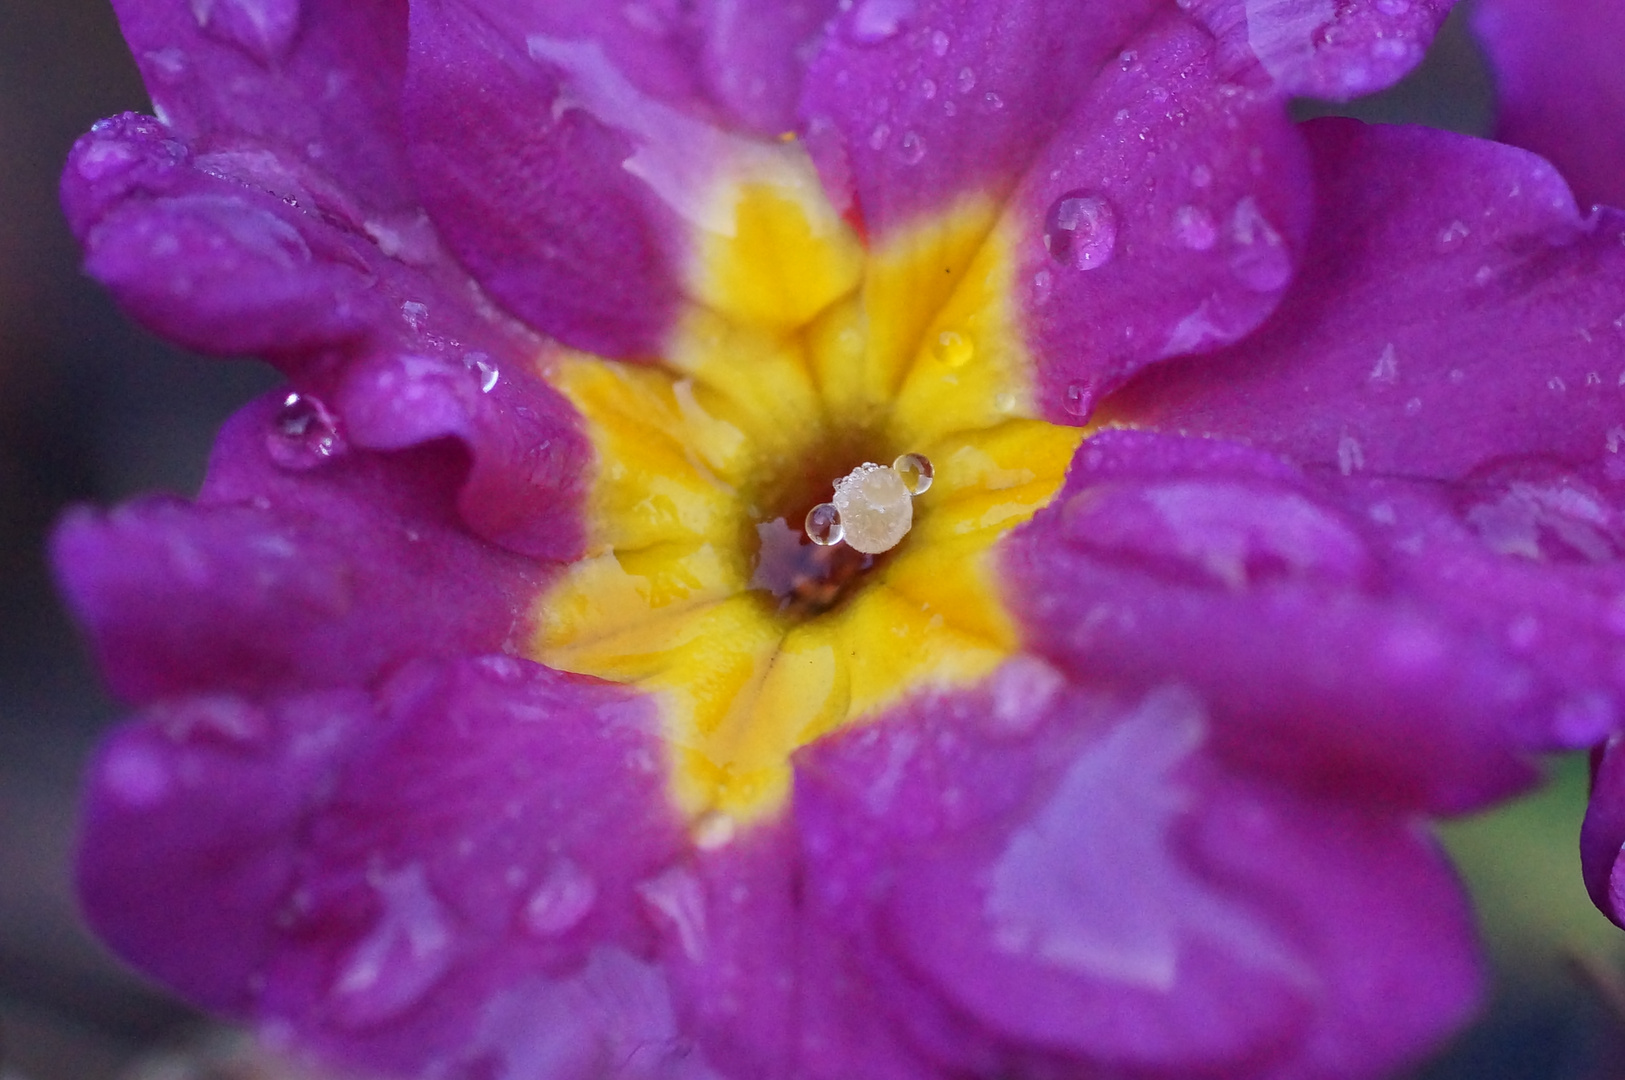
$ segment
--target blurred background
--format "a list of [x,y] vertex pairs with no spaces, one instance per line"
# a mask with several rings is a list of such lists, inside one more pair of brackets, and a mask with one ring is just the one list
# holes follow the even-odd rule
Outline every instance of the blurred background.
[[[99,733],[117,717],[52,589],[42,550],[53,519],[74,502],[109,504],[147,490],[195,491],[215,429],[236,406],[276,384],[275,374],[256,362],[213,363],[172,350],[129,324],[78,270],[78,255],[56,203],[57,174],[73,140],[100,117],[150,107],[106,0],[0,0],[0,745],[0,1080],[266,1080],[298,1076],[124,971],[79,926],[68,881],[78,775]],[[1412,1080],[1547,1080],[1625,1078],[1625,936],[1594,911],[1580,887],[1576,838],[1585,792],[1585,763],[1573,759],[1553,763],[1554,781],[1541,794],[1488,817],[1449,824],[1443,832],[1479,905],[1494,967],[1496,989],[1482,1019]],[[1299,102],[1300,117],[1339,111],[1380,122],[1417,122],[1485,135],[1492,123],[1491,87],[1483,64],[1465,31],[1462,5],[1421,70],[1393,91],[1345,107]]]

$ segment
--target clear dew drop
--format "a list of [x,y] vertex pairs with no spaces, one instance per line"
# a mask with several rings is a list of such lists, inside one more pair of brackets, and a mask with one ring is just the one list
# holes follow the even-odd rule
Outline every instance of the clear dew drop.
[[901,480],[904,487],[911,496],[919,496],[931,488],[934,476],[934,469],[928,458],[918,453],[906,453],[896,458],[892,465],[893,470]]
[[1063,403],[1064,410],[1070,415],[1077,418],[1086,418],[1093,410],[1095,395],[1093,387],[1082,381],[1071,382],[1066,388]]
[[900,156],[905,164],[913,165],[919,163],[925,156],[925,145],[918,133],[912,132],[905,133],[900,145]]
[[945,56],[950,46],[949,36],[943,30],[935,30],[931,36],[931,45],[933,54],[939,58]]
[[953,369],[961,369],[974,358],[975,348],[973,340],[964,334],[952,329],[939,332],[933,346],[933,351],[938,361]]
[[490,393],[499,382],[500,372],[490,356],[482,352],[473,352],[463,356],[463,363],[468,370],[476,374],[482,393]]
[[963,94],[969,93],[976,86],[976,75],[972,68],[967,66],[960,69],[958,73],[956,82],[959,92]]
[[287,469],[308,470],[344,454],[349,446],[339,430],[337,419],[316,396],[290,392],[274,415],[266,438],[267,451],[274,462]]
[[1047,213],[1044,244],[1052,258],[1060,264],[1080,270],[1098,269],[1111,261],[1116,249],[1118,227],[1116,211],[1108,201],[1101,196],[1082,191],[1072,191],[1056,199]]
[[547,876],[531,895],[524,908],[523,918],[525,929],[539,937],[552,938],[566,933],[581,923],[595,906],[598,893],[596,882],[585,870],[568,858],[562,858],[549,869]]
[[831,546],[840,542],[844,537],[844,528],[840,512],[832,503],[822,503],[813,507],[808,513],[805,520],[805,530],[808,537],[812,542],[821,546]]
[[1218,240],[1218,227],[1211,213],[1204,208],[1192,205],[1184,205],[1175,210],[1175,233],[1180,243],[1187,248],[1196,251],[1210,250]]

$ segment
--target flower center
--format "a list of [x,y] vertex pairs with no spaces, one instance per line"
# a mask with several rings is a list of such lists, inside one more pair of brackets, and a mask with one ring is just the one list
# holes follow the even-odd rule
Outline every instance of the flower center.
[[953,211],[868,253],[816,196],[817,186],[756,185],[733,188],[733,233],[697,238],[696,303],[673,333],[659,365],[620,363],[568,352],[543,358],[543,374],[577,406],[596,454],[586,505],[587,549],[538,599],[530,656],[554,667],[637,685],[659,699],[674,799],[695,823],[756,820],[785,805],[794,750],[829,732],[875,715],[910,692],[980,680],[1017,647],[1015,632],[999,600],[990,548],[1002,534],[1032,515],[1058,488],[1081,433],[1024,416],[1029,365],[1007,312],[1008,257],[984,205]]

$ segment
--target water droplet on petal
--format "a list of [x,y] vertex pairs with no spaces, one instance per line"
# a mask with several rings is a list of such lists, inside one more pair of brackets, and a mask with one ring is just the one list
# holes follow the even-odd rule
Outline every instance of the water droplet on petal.
[[912,526],[912,499],[902,480],[892,468],[874,463],[865,463],[837,482],[833,501],[844,530],[844,541],[854,550],[867,554],[876,554],[889,550],[900,542]]
[[429,311],[426,305],[420,302],[412,301],[406,301],[401,304],[401,311],[403,319],[414,330],[420,330],[427,319]]
[[932,52],[939,58],[945,56],[950,46],[949,36],[943,30],[937,30],[932,33],[931,40]]
[[1205,165],[1195,165],[1190,171],[1190,179],[1193,186],[1200,189],[1208,187],[1213,182],[1213,174],[1212,169]]
[[830,546],[838,543],[844,538],[844,528],[839,510],[831,503],[824,503],[814,506],[808,513],[804,523],[807,536],[812,542],[821,546]]
[[970,92],[976,84],[976,76],[973,70],[967,66],[960,69],[957,75],[957,87],[962,94]]
[[1204,251],[1211,249],[1218,240],[1218,228],[1211,213],[1204,208],[1192,205],[1184,205],[1175,210],[1175,231],[1179,242],[1191,250]]
[[500,376],[499,370],[489,355],[482,352],[473,352],[463,356],[463,362],[466,368],[477,375],[481,391],[489,394],[498,383]]
[[1465,223],[1459,220],[1454,220],[1440,230],[1435,239],[1435,250],[1442,254],[1450,252],[1460,247],[1470,234],[1470,229]]
[[215,39],[237,45],[262,64],[274,64],[285,55],[298,31],[301,14],[300,0],[190,0],[190,7],[198,26]]
[[1256,292],[1272,292],[1283,288],[1293,275],[1291,256],[1282,237],[1265,217],[1254,199],[1249,195],[1238,202],[1232,214],[1231,235],[1235,248],[1230,258],[1230,267],[1242,284]]
[[690,870],[674,868],[638,885],[637,891],[653,921],[662,929],[675,935],[685,954],[692,960],[698,960],[704,955],[707,926],[706,900],[703,885]]
[[527,930],[541,937],[548,938],[562,935],[581,923],[596,903],[598,892],[596,883],[590,875],[572,860],[562,858],[549,869],[546,877],[531,895],[524,908],[523,923]]
[[953,369],[962,368],[972,360],[976,351],[973,340],[966,335],[951,329],[939,333],[933,346],[933,352],[940,362]]
[[900,155],[905,164],[913,165],[919,163],[925,155],[925,145],[920,136],[914,132],[908,132],[903,137],[900,147]]
[[1117,215],[1111,204],[1103,197],[1082,191],[1073,191],[1059,197],[1051,206],[1046,216],[1044,243],[1051,257],[1061,264],[1081,270],[1097,269],[1110,262],[1115,252],[1117,237]]
[[302,470],[313,468],[346,452],[349,446],[339,430],[337,419],[317,397],[294,392],[288,394],[272,419],[271,428],[266,437],[267,450],[273,461],[284,468]]
[[884,149],[890,137],[891,131],[888,124],[882,123],[873,128],[868,141],[871,148],[877,151]]
[[1092,411],[1095,400],[1095,389],[1091,384],[1080,381],[1070,383],[1065,389],[1064,408],[1069,415],[1082,419],[1087,417]]
[[370,933],[356,944],[340,964],[329,991],[334,1013],[339,1022],[352,1027],[368,1027],[393,1019],[420,1001],[449,970],[453,954],[453,936],[441,903],[433,893],[422,867],[415,865],[392,874],[384,874],[374,885],[381,904],[380,914]]
[[896,458],[892,466],[893,471],[898,475],[909,494],[915,496],[923,494],[931,487],[934,477],[934,469],[928,458],[918,453],[906,453]]
[[853,13],[848,29],[850,39],[860,44],[877,44],[892,38],[914,11],[915,0],[862,0]]

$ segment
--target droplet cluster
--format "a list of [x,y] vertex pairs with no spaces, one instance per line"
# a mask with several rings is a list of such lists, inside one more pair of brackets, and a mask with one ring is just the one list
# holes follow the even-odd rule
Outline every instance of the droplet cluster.
[[894,548],[912,527],[912,498],[924,493],[932,484],[934,473],[930,461],[920,453],[904,453],[889,466],[866,462],[835,483],[834,500],[813,507],[805,518],[805,531],[814,544],[829,546],[843,542],[856,551],[866,554],[877,554]]

